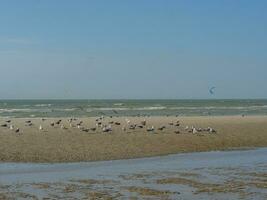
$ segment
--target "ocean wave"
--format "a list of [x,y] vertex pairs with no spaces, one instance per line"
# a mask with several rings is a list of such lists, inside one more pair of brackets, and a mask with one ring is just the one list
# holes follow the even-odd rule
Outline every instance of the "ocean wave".
[[38,107],[51,107],[53,105],[51,104],[36,104],[33,106]]
[[167,109],[174,110],[216,110],[214,109],[221,110],[239,110],[250,109],[248,110],[255,109],[266,109],[267,107],[267,105],[264,105],[260,106],[206,106],[200,107],[202,106],[196,107],[170,107]]
[[32,112],[32,109],[0,109],[0,113],[9,112],[7,113],[18,112]]
[[163,110],[168,108],[164,106],[150,106],[152,107],[146,107],[138,108],[135,110]]
[[60,109],[62,108],[48,109],[39,109],[27,108],[23,108],[9,109],[5,108],[7,109],[0,109],[0,113],[36,113],[34,112],[38,113],[53,112],[69,112],[79,110],[78,108],[64,108]]
[[87,112],[96,111],[114,111],[112,110],[119,111],[127,111],[142,110],[160,110],[167,109],[167,108],[162,106],[160,107],[110,107],[94,108],[90,108],[86,109]]
[[73,111],[80,110],[79,108],[66,108],[58,109],[60,108],[56,108],[52,110],[55,111],[62,111],[69,112]]
[[115,110],[120,111],[133,111],[138,110],[136,111],[149,110],[245,110],[262,109],[266,109],[267,107],[267,105],[262,105],[264,106],[208,106],[200,107],[202,106],[196,107],[170,107],[160,106],[142,107],[110,107],[94,108],[90,108],[86,109],[87,112],[96,111],[110,111]]
[[40,112],[51,112],[51,109],[30,109],[23,108],[19,109],[0,109],[0,113],[14,113],[18,112],[25,113]]
[[164,110],[166,111],[171,110],[175,111],[175,110],[184,112],[205,111],[212,111],[216,110],[223,111],[223,110],[227,111],[231,110],[242,111],[252,111],[265,110],[267,109],[267,105],[257,105],[255,106],[193,106],[187,106],[189,107],[183,106],[178,107],[158,106],[134,107],[111,107],[89,108],[82,108],[82,109],[78,107],[72,108],[43,108],[43,106],[41,106],[34,108],[4,108],[0,109],[0,113],[37,113],[58,112],[68,112],[83,111],[88,112],[107,111],[126,111],[124,112],[130,111],[128,112],[135,111],[157,111]]
[[125,104],[123,103],[115,103],[112,105],[117,106],[123,106]]

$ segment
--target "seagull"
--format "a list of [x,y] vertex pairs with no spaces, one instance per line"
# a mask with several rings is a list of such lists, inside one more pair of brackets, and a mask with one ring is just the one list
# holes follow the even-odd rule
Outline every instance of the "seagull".
[[17,133],[19,133],[20,129],[18,128],[14,131]]
[[148,133],[149,132],[154,131],[154,126],[150,127],[152,128],[147,128]]
[[146,126],[146,120],[144,119],[141,123],[141,125]]
[[1,127],[7,127],[7,124],[2,124]]
[[62,123],[61,125],[61,129],[67,129]]
[[58,120],[56,123],[58,126],[60,124],[62,120]]
[[212,133],[217,133],[215,132],[217,131],[212,128],[208,127],[209,132]]
[[104,132],[108,132],[112,131],[111,125],[107,126],[106,126],[101,130]]
[[137,127],[135,125],[130,125],[129,129],[133,130]]
[[126,123],[129,124],[130,122],[130,120],[129,119],[125,119]]
[[6,120],[6,123],[10,123],[12,121],[10,120]]
[[83,129],[82,130],[82,131],[86,132],[90,132],[88,131],[91,129],[85,128]]
[[176,123],[175,126],[177,126],[177,127],[181,125],[178,123]]
[[43,128],[40,124],[39,129],[39,130],[43,130]]
[[83,122],[84,121],[80,121],[77,125],[80,125],[81,126]]
[[10,125],[10,130],[13,130],[14,129],[13,125]]
[[164,126],[162,126],[158,128],[158,130],[162,130],[161,131],[167,127]]

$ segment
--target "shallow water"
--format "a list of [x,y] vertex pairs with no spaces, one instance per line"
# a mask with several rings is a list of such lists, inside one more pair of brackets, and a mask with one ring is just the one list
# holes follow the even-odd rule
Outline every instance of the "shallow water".
[[[149,158],[124,160],[92,162],[74,163],[42,164],[22,163],[0,163],[0,178],[1,192],[11,195],[21,195],[21,193],[33,195],[40,198],[57,196],[57,198],[75,198],[79,199],[91,195],[96,195],[91,193],[98,191],[97,195],[104,195],[108,195],[116,199],[123,199],[133,197],[140,199],[210,199],[266,199],[267,195],[267,148],[248,150],[220,152],[189,153]],[[46,187],[41,187],[37,184],[46,184]],[[167,183],[161,183],[160,180],[167,180]],[[174,182],[168,183],[173,178],[175,178]],[[147,191],[143,189],[152,189],[153,191]]]

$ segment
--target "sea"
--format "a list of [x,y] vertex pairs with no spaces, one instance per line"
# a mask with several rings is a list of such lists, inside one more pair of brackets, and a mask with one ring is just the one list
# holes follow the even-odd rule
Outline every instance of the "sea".
[[111,100],[0,100],[0,117],[14,118],[27,117],[25,118],[33,117],[83,117],[106,116],[213,116],[246,115],[267,115],[267,99],[239,99],[193,100],[155,100],[157,99],[149,100],[116,100]]

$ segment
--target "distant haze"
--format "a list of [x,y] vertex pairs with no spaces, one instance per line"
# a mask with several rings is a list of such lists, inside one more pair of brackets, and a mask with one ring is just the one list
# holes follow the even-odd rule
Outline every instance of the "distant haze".
[[[148,99],[221,98],[267,98],[267,14],[266,10],[267,1],[229,0],[178,1],[174,0],[117,0],[109,1],[97,0],[93,1],[83,0],[74,1],[70,0],[24,0],[2,0],[0,6],[0,99],[100,99],[105,98]],[[209,91],[211,87],[215,87],[213,96]]]

